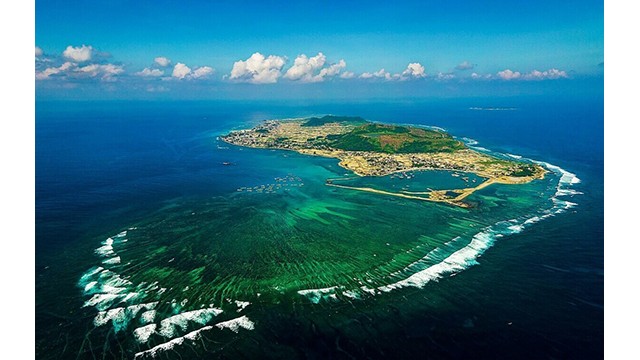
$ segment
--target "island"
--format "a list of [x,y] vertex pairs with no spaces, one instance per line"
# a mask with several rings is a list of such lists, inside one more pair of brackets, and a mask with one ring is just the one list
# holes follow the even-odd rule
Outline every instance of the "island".
[[289,150],[308,155],[335,158],[339,160],[339,165],[359,176],[383,176],[411,171],[444,170],[472,173],[486,179],[477,186],[468,188],[439,190],[427,189],[421,192],[402,191],[395,192],[365,187],[357,187],[339,184],[333,179],[327,179],[326,185],[346,189],[364,191],[410,199],[439,202],[464,208],[472,206],[463,200],[476,191],[495,183],[504,184],[523,184],[538,179],[544,178],[546,171],[542,166],[521,161],[501,159],[472,149],[446,132],[439,129],[414,126],[386,124],[368,121],[360,117],[326,115],[322,117],[315,117],[300,119],[267,120],[250,129],[238,130],[221,137],[221,140],[234,145],[256,148]]

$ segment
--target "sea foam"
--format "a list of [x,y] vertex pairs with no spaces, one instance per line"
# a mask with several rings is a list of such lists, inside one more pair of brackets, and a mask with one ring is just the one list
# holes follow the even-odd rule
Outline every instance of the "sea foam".
[[179,327],[182,331],[186,330],[189,322],[195,322],[203,325],[210,321],[213,317],[218,315],[224,311],[218,308],[209,308],[190,311],[181,313],[162,320],[160,323],[160,327],[159,334],[165,337],[170,338],[176,336],[176,327]]
[[241,317],[226,321],[216,324],[215,326],[221,329],[227,328],[236,333],[238,333],[240,328],[243,328],[249,330],[253,330],[255,325],[253,321],[251,321],[246,315]]
[[155,357],[158,353],[173,349],[175,346],[183,344],[185,340],[189,340],[194,341],[200,338],[200,332],[204,331],[211,330],[213,326],[207,326],[191,332],[183,336],[175,338],[169,341],[156,346],[148,350],[136,353],[133,358],[137,358],[147,356]]

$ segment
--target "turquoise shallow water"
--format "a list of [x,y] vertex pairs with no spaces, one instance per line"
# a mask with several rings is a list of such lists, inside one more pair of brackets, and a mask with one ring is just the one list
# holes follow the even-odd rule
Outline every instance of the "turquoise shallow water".
[[[547,163],[550,172],[545,179],[524,185],[491,185],[468,198],[476,206],[470,210],[432,203],[327,187],[324,180],[349,175],[335,160],[304,156],[291,152],[240,148],[217,141],[216,136],[231,128],[251,124],[254,119],[220,124],[212,131],[210,122],[192,109],[180,127],[167,120],[148,135],[149,144],[138,151],[122,139],[121,158],[111,156],[104,166],[108,181],[96,176],[88,190],[69,189],[69,201],[49,176],[42,176],[39,189],[40,243],[37,259],[37,351],[44,357],[189,357],[321,357],[411,355],[427,350],[439,357],[453,357],[471,350],[455,350],[447,341],[462,341],[468,348],[491,352],[481,344],[490,334],[514,323],[489,316],[496,312],[515,317],[522,307],[495,297],[487,312],[468,311],[495,292],[508,291],[509,276],[502,272],[506,267],[544,257],[535,236],[522,239],[520,235],[545,229],[543,238],[557,236],[553,223],[575,212],[580,198],[586,197],[576,174]],[[462,187],[466,182],[443,171],[412,173],[411,178],[356,178],[346,182],[391,190]],[[536,273],[569,270],[548,264],[524,276],[526,286],[518,286],[513,291],[534,291],[528,299],[538,298]],[[66,222],[78,240],[48,243]],[[496,259],[484,259],[506,243],[513,247]],[[370,339],[391,336],[401,345],[377,344]],[[40,162],[40,174],[57,171]],[[55,214],[82,214],[71,221]],[[523,344],[524,338],[512,334],[514,343]],[[525,321],[520,331],[537,327]],[[431,345],[411,339],[431,339]],[[157,172],[153,163],[166,166]],[[509,345],[509,339],[493,340]],[[51,326],[56,321],[63,332]],[[155,147],[163,150],[148,154]]]

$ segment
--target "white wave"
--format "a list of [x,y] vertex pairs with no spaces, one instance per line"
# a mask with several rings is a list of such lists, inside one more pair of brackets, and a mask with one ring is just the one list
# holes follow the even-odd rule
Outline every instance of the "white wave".
[[150,325],[143,326],[135,329],[133,333],[138,343],[146,343],[150,337],[155,331],[156,330],[157,324],[148,324]]
[[144,324],[148,324],[154,321],[155,318],[157,313],[156,310],[149,310],[141,314],[140,321]]
[[125,307],[120,307],[98,312],[94,319],[94,325],[97,327],[104,325],[111,321],[115,331],[117,332],[126,329],[130,321],[134,319],[139,312],[144,309],[153,309],[157,303],[149,303],[147,304],[138,304]]
[[121,262],[121,258],[119,256],[115,256],[117,257],[114,257],[107,259],[102,262],[104,264],[112,265],[114,264],[118,264]]
[[83,307],[87,307],[91,306],[95,307],[99,310],[103,310],[107,309],[112,305],[115,300],[123,297],[123,295],[119,294],[108,293],[104,294],[103,292],[99,294],[95,294],[88,300],[83,304]]
[[92,281],[88,283],[87,283],[84,288],[84,292],[87,293],[97,284],[97,281]]
[[508,227],[508,229],[514,232],[514,233],[518,233],[522,231],[524,228],[524,226],[519,224],[515,224]]
[[104,270],[105,269],[99,266],[98,267],[94,267],[90,269],[82,275],[78,283],[82,286],[89,281],[97,274]]
[[218,315],[223,312],[221,309],[215,308],[208,308],[206,309],[194,310],[178,314],[162,320],[160,323],[161,326],[159,332],[160,335],[170,338],[175,336],[175,330],[177,326],[183,331],[185,331],[189,322],[195,322],[203,325],[210,321],[213,317]]
[[538,216],[535,216],[531,218],[526,220],[524,223],[525,225],[534,224],[542,220],[542,218]]
[[197,330],[191,332],[183,336],[175,338],[169,341],[156,346],[148,350],[136,353],[133,358],[141,357],[149,355],[149,356],[154,357],[158,354],[158,352],[170,350],[174,348],[175,346],[183,344],[185,340],[195,341],[199,339],[201,332],[210,330],[214,327],[210,326],[205,326]]
[[249,330],[254,330],[254,323],[255,322],[251,321],[246,315],[241,317],[230,320],[216,324],[215,326],[221,329],[227,328],[236,333],[238,333],[240,328],[243,328]]
[[470,146],[477,145],[478,143],[479,142],[475,140],[470,138],[464,137],[462,139],[466,144]]
[[342,292],[342,295],[348,298],[355,299],[361,299],[361,297],[359,293],[355,291],[351,290],[347,290],[347,291]]
[[123,306],[118,308],[110,309],[107,311],[101,311],[95,316],[94,321],[94,325],[97,327],[104,325],[110,320],[113,320],[115,328],[116,324],[123,322],[126,316],[125,314],[126,310]]
[[476,150],[484,152],[491,152],[491,151],[483,147],[475,146],[469,146]]
[[100,294],[100,293],[107,294],[119,294],[126,291],[128,287],[133,284],[129,281],[124,279],[117,274],[109,270],[102,270],[96,278],[94,270],[91,276],[84,276],[79,283],[81,287],[84,281],[93,280],[84,284],[84,291],[85,295]]
[[584,194],[582,192],[571,189],[564,189],[560,188],[562,189],[558,189],[555,195],[558,196],[569,196],[580,195]]
[[513,158],[518,159],[522,159],[522,156],[518,155],[516,155],[507,153],[504,155],[506,155]]
[[550,170],[560,175],[561,175],[560,181],[560,185],[571,185],[576,184],[582,181],[574,174],[570,172],[565,170],[558,166],[542,161],[531,160],[533,162],[546,167]]
[[235,303],[238,308],[237,312],[241,312],[243,310],[252,303],[248,302],[249,301],[240,301],[236,300]]
[[126,236],[127,234],[127,230],[125,230],[121,232],[114,237],[118,237],[121,238]]
[[301,290],[297,291],[297,293],[308,298],[311,302],[316,304],[319,303],[323,296],[334,292],[337,287],[338,286],[332,286],[332,287],[317,289],[309,289]]
[[378,287],[379,290],[386,292],[399,288],[410,286],[421,288],[429,282],[440,278],[445,274],[462,271],[472,265],[477,264],[476,258],[492,245],[495,239],[495,233],[490,226],[474,236],[469,244],[463,248],[455,252],[438,264],[433,265],[426,269],[418,272],[400,281],[384,286]]
[[107,245],[105,245],[95,249],[95,253],[101,256],[106,257],[112,256],[116,254],[115,253],[111,244]]
[[127,294],[126,294],[124,298],[120,301],[122,302],[126,302],[132,299],[134,299],[139,297],[143,294],[136,292],[131,292]]

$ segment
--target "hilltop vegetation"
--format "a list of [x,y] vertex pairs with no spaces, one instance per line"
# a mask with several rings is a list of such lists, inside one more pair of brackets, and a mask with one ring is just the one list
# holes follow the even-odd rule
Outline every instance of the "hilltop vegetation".
[[361,117],[337,116],[331,115],[327,115],[320,118],[316,117],[312,117],[307,119],[301,126],[307,127],[316,126],[321,126],[330,123],[335,123],[355,125],[364,124],[368,122]]
[[330,146],[337,149],[352,151],[370,151],[390,153],[418,153],[451,152],[465,148],[464,144],[443,132],[413,127],[372,123],[367,123],[357,127],[351,131],[345,134],[326,137],[330,142]]

